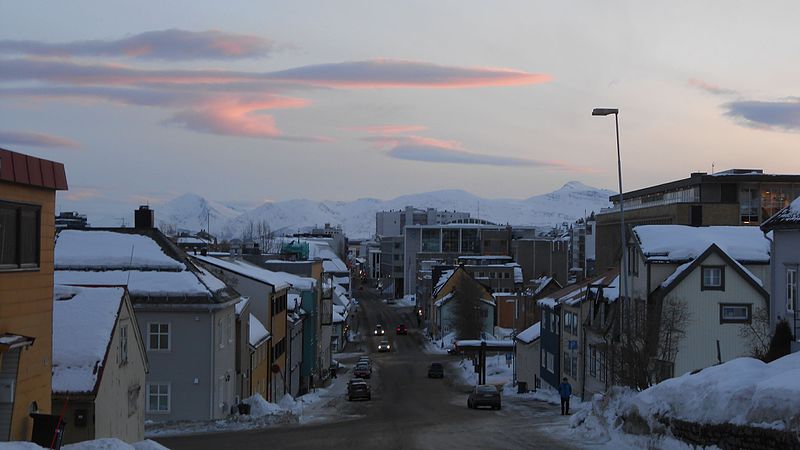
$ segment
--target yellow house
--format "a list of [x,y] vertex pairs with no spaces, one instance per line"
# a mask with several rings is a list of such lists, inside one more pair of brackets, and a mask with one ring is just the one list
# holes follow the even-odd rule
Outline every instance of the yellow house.
[[0,149],[0,441],[25,441],[31,438],[32,420],[28,415],[33,412],[51,413],[52,329],[53,297],[53,271],[55,228],[55,194],[57,190],[67,190],[67,181],[63,164]]

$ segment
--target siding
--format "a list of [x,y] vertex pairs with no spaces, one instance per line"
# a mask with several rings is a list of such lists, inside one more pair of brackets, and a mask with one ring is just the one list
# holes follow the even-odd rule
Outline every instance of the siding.
[[35,401],[42,413],[51,413],[52,321],[54,241],[55,237],[55,192],[47,189],[18,185],[0,181],[0,200],[40,205],[40,268],[34,271],[0,272],[0,334],[8,332],[36,338],[32,347],[21,351],[12,418],[10,436],[12,440],[29,440],[33,422],[28,416],[30,404]]
[[700,291],[701,281],[701,265],[724,265],[724,260],[717,255],[712,254],[696,268],[670,293],[665,300],[674,299],[685,301],[690,315],[687,325],[685,338],[681,341],[675,363],[674,376],[679,376],[688,372],[717,364],[716,341],[720,341],[722,363],[741,356],[749,356],[749,344],[738,335],[745,324],[720,324],[719,315],[719,303],[741,303],[752,304],[753,313],[758,308],[767,306],[764,298],[730,266],[725,267],[725,291]]

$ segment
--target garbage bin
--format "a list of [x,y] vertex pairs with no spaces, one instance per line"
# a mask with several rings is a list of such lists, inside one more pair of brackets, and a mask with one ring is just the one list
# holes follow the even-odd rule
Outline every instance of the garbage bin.
[[251,412],[251,405],[246,403],[241,403],[237,405],[239,414],[242,415],[249,415]]
[[528,393],[527,382],[518,381],[518,393],[520,394]]
[[61,447],[64,429],[66,424],[58,415],[31,413],[30,416],[34,420],[31,441],[32,442],[42,447],[55,450],[59,450]]

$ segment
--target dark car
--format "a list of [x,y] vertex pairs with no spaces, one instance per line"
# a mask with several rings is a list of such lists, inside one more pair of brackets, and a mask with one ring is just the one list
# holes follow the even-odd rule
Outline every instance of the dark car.
[[401,335],[407,335],[408,333],[408,328],[405,324],[401,324],[396,327],[396,334]]
[[496,387],[492,385],[480,385],[475,387],[468,397],[467,405],[471,409],[473,409],[484,406],[488,406],[494,409],[501,409],[501,399],[500,394]]
[[375,336],[384,335],[385,333],[385,331],[381,324],[377,325],[376,326],[373,333]]
[[444,378],[444,369],[442,364],[434,362],[429,366],[428,371],[428,378]]
[[360,399],[365,400],[371,400],[371,390],[368,384],[362,379],[351,379],[348,385],[348,391],[347,393],[349,401],[358,400]]
[[358,378],[371,378],[371,368],[366,364],[357,364],[353,371],[353,375]]

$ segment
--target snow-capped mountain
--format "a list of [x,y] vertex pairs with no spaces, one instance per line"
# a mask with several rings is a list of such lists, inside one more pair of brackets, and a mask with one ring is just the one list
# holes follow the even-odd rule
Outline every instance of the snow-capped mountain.
[[[255,225],[265,221],[274,232],[297,232],[328,223],[341,226],[349,238],[367,238],[375,233],[375,213],[384,210],[398,210],[409,206],[471,212],[471,216],[502,224],[550,226],[573,221],[609,205],[608,198],[614,192],[589,186],[572,180],[556,191],[523,199],[486,199],[462,190],[443,190],[402,196],[389,200],[366,198],[349,201],[315,201],[304,199],[265,203],[250,209],[229,203],[211,201],[195,194],[188,193],[162,204],[150,204],[154,210],[157,226],[168,225],[172,228],[196,231],[207,228],[209,219],[211,223],[211,233],[223,237],[235,237],[252,221]],[[74,210],[88,215],[89,221],[93,226],[120,226],[122,219],[130,226],[133,221],[133,211],[138,205],[85,199],[68,201],[59,200],[60,210]]]
[[217,202],[208,200],[196,194],[187,193],[164,204],[157,206],[156,221],[159,226],[169,225],[177,229],[184,229],[197,231],[203,229],[207,229],[210,221],[211,226],[218,229],[224,224],[246,212],[246,210],[239,209]]
[[555,191],[521,200],[515,199],[484,199],[462,190],[444,190],[403,196],[387,201],[371,198],[364,198],[348,202],[328,201],[293,200],[280,202],[266,203],[233,219],[223,227],[223,235],[231,236],[239,234],[243,227],[250,222],[258,223],[265,221],[273,231],[294,231],[316,225],[321,226],[326,223],[341,226],[349,238],[364,238],[372,236],[375,231],[375,213],[383,210],[402,209],[406,206],[470,212],[472,216],[503,224],[551,226],[565,222],[570,222],[609,205],[608,198],[615,192],[588,186],[576,181],[571,181]]

